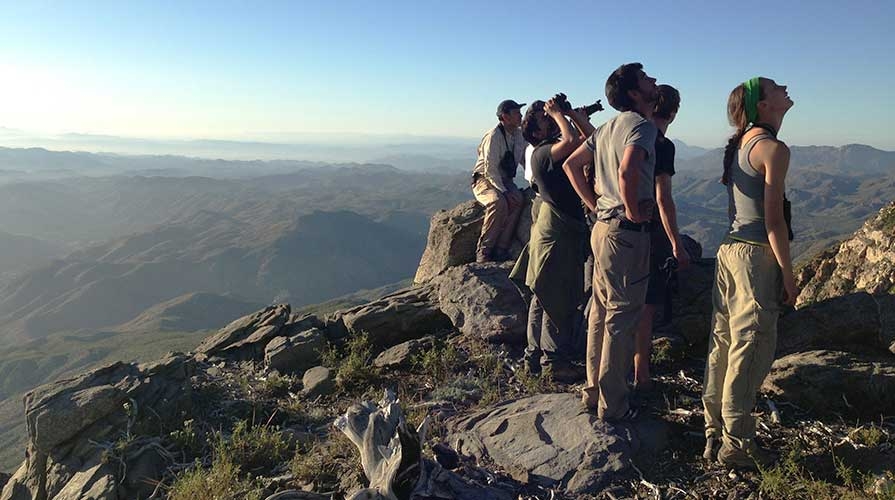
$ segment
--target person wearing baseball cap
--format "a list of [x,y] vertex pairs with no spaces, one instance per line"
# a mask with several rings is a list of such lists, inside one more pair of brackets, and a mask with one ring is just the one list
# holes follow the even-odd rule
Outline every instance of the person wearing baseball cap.
[[523,161],[526,143],[520,129],[522,118],[521,109],[526,104],[504,99],[497,107],[498,124],[484,135],[477,151],[477,160],[474,167],[472,182],[472,188],[475,199],[485,207],[485,214],[481,234],[477,244],[476,257],[477,262],[509,260],[509,249],[519,218],[524,200],[522,193],[514,183],[517,165]]

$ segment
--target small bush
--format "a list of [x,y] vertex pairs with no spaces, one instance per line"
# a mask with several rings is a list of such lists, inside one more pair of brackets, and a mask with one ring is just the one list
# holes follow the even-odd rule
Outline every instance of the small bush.
[[860,427],[852,431],[850,434],[851,439],[856,443],[870,447],[875,447],[887,441],[887,436],[883,430],[879,427],[871,424],[869,427]]
[[294,384],[294,380],[292,377],[280,375],[279,373],[274,372],[263,379],[259,390],[263,397],[282,397],[288,394]]
[[348,438],[339,433],[332,433],[326,441],[313,442],[298,449],[290,462],[290,470],[295,478],[300,484],[312,486],[315,491],[332,491],[345,482],[356,482],[360,484],[363,479],[363,472],[360,465],[359,454],[358,450]]
[[202,467],[198,460],[195,465],[178,476],[168,491],[168,500],[261,500],[261,485],[254,481],[246,479],[240,479],[240,468],[226,457],[220,456],[215,459],[209,468]]
[[503,368],[503,363],[495,352],[493,347],[488,345],[482,341],[478,343],[470,345],[470,359],[475,367],[475,380],[479,388],[481,395],[480,404],[487,405],[502,400],[507,378]]
[[836,478],[842,485],[833,484],[816,478],[799,463],[804,460],[800,450],[793,448],[773,468],[760,470],[760,492],[768,498],[781,499],[842,500],[875,499],[895,499],[891,493],[886,491],[874,493],[867,492],[872,486],[874,478],[850,466],[834,455],[832,458],[836,473]]
[[220,435],[216,451],[221,457],[239,466],[247,472],[259,469],[269,469],[275,466],[288,457],[289,447],[285,439],[279,431],[266,425],[250,426],[247,421],[240,421],[235,427],[229,439],[223,439]]
[[431,398],[435,400],[443,400],[455,403],[463,403],[482,399],[482,392],[481,387],[482,385],[478,379],[473,379],[466,377],[458,377],[434,389],[431,394]]
[[334,370],[338,368],[342,356],[338,348],[333,343],[327,342],[323,348],[319,352],[321,365]]
[[338,364],[336,380],[339,386],[348,389],[366,389],[376,381],[377,373],[372,364],[372,346],[366,333],[351,338],[346,346],[345,355]]
[[544,367],[540,374],[534,374],[530,372],[527,366],[523,363],[522,367],[516,371],[516,379],[520,384],[525,394],[532,395],[550,392],[555,392],[557,388],[553,380],[552,374],[552,370],[550,366]]
[[190,455],[197,455],[202,451],[203,445],[202,441],[196,427],[194,420],[188,419],[183,422],[182,428],[169,433],[169,438],[177,448]]
[[334,416],[330,414],[331,408],[319,405],[312,405],[305,401],[299,398],[290,398],[279,406],[280,411],[285,415],[285,425],[301,427],[318,427],[332,422]]
[[440,385],[447,381],[460,362],[460,357],[457,350],[453,345],[448,344],[446,345],[437,345],[430,349],[414,357],[413,362],[414,368],[429,376],[435,383],[435,385]]

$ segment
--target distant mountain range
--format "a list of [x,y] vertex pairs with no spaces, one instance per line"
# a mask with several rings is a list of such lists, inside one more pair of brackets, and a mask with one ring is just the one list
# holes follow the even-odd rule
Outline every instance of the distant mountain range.
[[31,134],[23,131],[0,127],[0,144],[10,148],[25,149],[39,147],[59,151],[99,151],[113,154],[166,156],[173,155],[231,160],[278,160],[294,158],[302,158],[310,161],[331,163],[344,162],[368,162],[376,158],[409,155],[425,155],[437,158],[465,158],[474,154],[479,138],[413,136],[404,134],[392,135],[348,134],[271,134],[259,135],[257,140],[190,139],[186,140],[123,137],[104,135],[70,133],[50,136]]
[[[155,357],[170,349],[191,349],[203,331],[274,301],[289,301],[297,308],[329,308],[358,302],[351,292],[381,287],[412,277],[425,244],[429,218],[436,211],[470,199],[469,180],[470,160],[440,160],[436,154],[382,154],[374,164],[326,164],[298,161],[234,161],[165,156],[128,156],[0,148],[0,339],[7,340],[0,352],[0,397],[9,397],[44,381],[111,360]],[[793,253],[803,259],[857,229],[863,220],[895,197],[895,153],[858,145],[794,147],[787,192],[794,205],[796,239]],[[706,254],[713,254],[727,226],[727,198],[719,182],[721,149],[705,150],[678,144],[677,174],[673,181],[681,227],[704,245]],[[0,403],[0,434],[4,417],[21,410],[18,400]],[[391,288],[360,294],[368,298]]]
[[[787,195],[793,204],[795,239],[793,243],[793,254],[797,260],[807,258],[831,243],[853,232],[864,219],[878,211],[886,202],[895,198],[895,152],[882,151],[865,145],[852,144],[840,147],[818,146],[792,146],[790,171],[787,177]],[[727,196],[724,186],[719,183],[722,166],[723,150],[719,148],[696,157],[676,161],[678,174],[672,179],[681,229],[702,242],[707,252],[714,254],[727,228]]]

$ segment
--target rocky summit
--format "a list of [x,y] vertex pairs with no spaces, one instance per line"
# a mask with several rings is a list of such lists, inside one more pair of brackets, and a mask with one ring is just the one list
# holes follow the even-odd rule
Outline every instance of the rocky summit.
[[[892,498],[895,493],[895,423],[895,318],[893,312],[895,204],[887,206],[849,239],[818,255],[799,270],[800,306],[781,317],[778,356],[756,409],[761,443],[782,453],[777,465],[758,473],[736,472],[702,461],[701,376],[710,325],[713,259],[697,259],[681,276],[673,320],[657,322],[653,356],[655,389],[635,395],[643,417],[633,425],[601,423],[578,402],[578,385],[558,384],[548,374],[530,374],[520,362],[526,327],[526,301],[507,276],[511,263],[473,263],[482,209],[472,201],[433,216],[428,243],[413,285],[374,301],[323,316],[296,314],[288,304],[273,305],[239,318],[208,336],[191,352],[144,364],[116,363],[34,389],[23,399],[28,435],[21,466],[4,481],[0,500],[225,499],[422,498]],[[520,226],[516,251],[527,238],[529,220]]]

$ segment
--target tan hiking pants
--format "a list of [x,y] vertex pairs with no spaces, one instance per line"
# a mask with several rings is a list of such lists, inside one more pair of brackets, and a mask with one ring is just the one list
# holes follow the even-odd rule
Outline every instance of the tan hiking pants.
[[782,273],[770,247],[745,243],[728,239],[720,246],[717,256],[716,276],[713,291],[713,323],[704,378],[703,400],[705,412],[705,431],[707,437],[723,436],[724,442],[733,447],[744,448],[755,435],[756,423],[751,413],[756,402],[756,396],[773,363],[777,337],[777,324],[782,302]]
[[591,236],[591,244],[594,256],[593,301],[588,320],[587,349],[586,353],[587,383],[582,392],[582,401],[590,408],[597,408],[598,417],[602,419],[612,419],[621,417],[629,410],[627,376],[632,369],[635,336],[645,299],[649,276],[650,233],[619,229],[616,221],[595,223]]
[[484,219],[481,233],[477,246],[477,259],[482,260],[491,257],[491,253],[496,249],[508,250],[512,241],[524,202],[523,194],[513,185],[512,179],[505,179],[505,184],[508,188],[508,192],[501,192],[482,176],[478,176],[472,187],[475,199],[485,207]]

